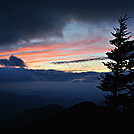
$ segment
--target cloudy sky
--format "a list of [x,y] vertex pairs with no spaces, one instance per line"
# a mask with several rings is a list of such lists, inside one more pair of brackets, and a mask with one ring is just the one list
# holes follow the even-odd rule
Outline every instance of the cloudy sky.
[[[0,62],[6,59],[9,63],[11,57],[15,59],[16,57],[23,62],[23,60],[28,68],[39,69],[54,69],[59,70],[80,72],[83,71],[96,71],[100,72],[105,71],[109,71],[102,65],[102,60],[107,60],[105,53],[106,52],[114,47],[109,44],[109,40],[113,38],[110,32],[113,32],[113,27],[118,27],[118,17],[123,16],[126,14],[131,17],[127,22],[128,26],[128,30],[131,31],[132,39],[134,39],[134,7],[133,9],[134,1],[132,0],[78,0],[24,0],[20,1],[16,0],[5,0],[0,2]],[[0,66],[4,66],[3,62]],[[16,56],[14,57],[10,55],[12,55]]]

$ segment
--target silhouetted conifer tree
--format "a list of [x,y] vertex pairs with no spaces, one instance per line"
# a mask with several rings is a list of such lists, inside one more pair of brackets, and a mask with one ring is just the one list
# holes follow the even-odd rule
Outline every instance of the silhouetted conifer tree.
[[114,32],[110,33],[113,35],[114,39],[109,41],[112,46],[113,44],[115,48],[109,52],[106,53],[106,54],[110,60],[109,62],[105,63],[103,62],[104,65],[112,71],[108,73],[105,73],[105,75],[101,75],[101,78],[98,79],[101,81],[99,86],[97,87],[104,91],[110,92],[110,94],[105,96],[106,97],[106,101],[104,103],[108,106],[110,106],[115,109],[120,108],[125,111],[132,109],[134,102],[134,40],[130,40],[130,37],[132,37],[128,35],[131,33],[127,31],[127,27],[126,20],[128,20],[130,18],[126,16],[122,17],[121,16],[118,20],[119,24],[119,28],[114,28],[115,32],[113,33]]

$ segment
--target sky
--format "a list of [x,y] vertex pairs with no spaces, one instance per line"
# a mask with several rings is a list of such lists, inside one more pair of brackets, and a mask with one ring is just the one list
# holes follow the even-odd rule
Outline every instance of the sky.
[[75,72],[79,72],[94,71],[101,72],[110,71],[105,67],[103,66],[102,61],[106,61],[108,60],[105,54],[106,52],[111,50],[114,47],[110,45],[109,40],[113,38],[111,34],[114,30],[113,31],[113,27],[118,27],[118,17],[126,15],[126,14],[131,17],[127,22],[128,26],[128,30],[133,33],[131,33],[132,39],[134,39],[134,7],[133,9],[134,1],[132,0],[102,0],[104,1],[98,0],[25,0],[21,1],[15,0],[6,0],[0,2],[0,66],[2,67],[6,65],[13,66],[17,66],[19,60],[19,65],[25,67],[33,69],[50,69]]

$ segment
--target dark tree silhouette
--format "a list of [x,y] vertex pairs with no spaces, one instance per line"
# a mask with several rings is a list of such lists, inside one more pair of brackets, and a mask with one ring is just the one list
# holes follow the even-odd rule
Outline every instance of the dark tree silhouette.
[[113,35],[114,39],[109,41],[112,46],[113,44],[115,48],[109,52],[106,53],[106,54],[110,60],[109,62],[105,63],[103,62],[104,65],[112,71],[108,73],[105,73],[105,75],[100,75],[102,76],[98,79],[101,81],[99,86],[96,86],[99,88],[104,91],[110,92],[110,94],[105,96],[106,98],[105,102],[104,102],[106,105],[116,109],[122,109],[123,111],[127,111],[134,103],[134,40],[130,40],[131,36],[129,36],[130,32],[127,31],[127,26],[126,21],[130,18],[125,15],[124,17],[120,17],[118,20],[119,24],[119,28],[114,28],[115,32],[113,33],[114,32],[110,33]]

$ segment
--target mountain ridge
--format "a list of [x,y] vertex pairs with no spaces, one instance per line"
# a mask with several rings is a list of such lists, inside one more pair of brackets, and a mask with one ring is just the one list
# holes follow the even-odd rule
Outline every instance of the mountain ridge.
[[[48,117],[48,118],[35,122],[24,127],[17,128],[4,131],[3,132],[2,134],[7,134],[11,133],[15,134],[20,133],[18,134],[41,133],[49,133],[47,134],[54,133],[60,133],[64,134],[80,132],[87,132],[85,133],[93,132],[97,132],[98,130],[101,132],[108,130],[115,132],[115,131],[120,130],[120,126],[122,127],[122,131],[124,128],[124,130],[128,128],[127,125],[129,125],[129,127],[133,124],[130,123],[130,121],[134,121],[128,118],[123,114],[117,111],[114,111],[110,109],[99,106],[91,102],[82,102],[80,103],[75,105],[69,108],[68,108],[61,113],[54,115]],[[129,131],[131,129],[127,130]]]

